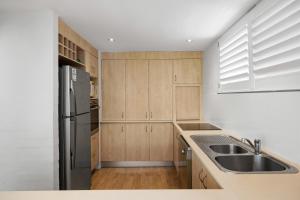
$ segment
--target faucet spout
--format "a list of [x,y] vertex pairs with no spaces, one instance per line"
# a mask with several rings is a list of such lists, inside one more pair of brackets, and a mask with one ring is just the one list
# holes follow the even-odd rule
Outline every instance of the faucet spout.
[[261,153],[261,140],[257,139],[254,140],[254,145],[249,139],[245,138],[243,138],[240,140],[244,143],[248,143],[254,150],[254,153],[257,155]]

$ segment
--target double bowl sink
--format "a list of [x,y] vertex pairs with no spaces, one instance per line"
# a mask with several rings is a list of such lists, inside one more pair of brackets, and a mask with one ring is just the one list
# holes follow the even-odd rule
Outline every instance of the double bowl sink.
[[220,169],[225,172],[242,173],[297,173],[298,171],[296,168],[274,158],[267,154],[263,153],[256,155],[251,147],[247,145],[232,137],[223,135],[194,135],[190,137],[207,155],[216,165]]

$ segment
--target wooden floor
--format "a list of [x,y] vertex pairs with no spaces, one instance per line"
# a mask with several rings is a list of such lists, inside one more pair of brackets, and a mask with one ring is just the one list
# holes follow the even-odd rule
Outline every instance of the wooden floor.
[[92,177],[92,185],[91,189],[97,190],[106,189],[179,189],[179,181],[177,177],[175,168],[171,167],[154,167],[152,168],[105,168],[95,171]]

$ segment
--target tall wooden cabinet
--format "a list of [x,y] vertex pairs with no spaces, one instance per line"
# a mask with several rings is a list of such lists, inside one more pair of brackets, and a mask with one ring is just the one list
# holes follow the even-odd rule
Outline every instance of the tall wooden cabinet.
[[126,120],[130,121],[131,120],[149,120],[148,99],[148,61],[144,60],[128,60],[126,63]]
[[185,120],[200,119],[200,97],[201,75],[201,52],[125,52],[123,53],[106,53],[102,54],[102,133],[101,137],[102,161],[160,161],[173,161],[178,154],[177,147],[177,140],[174,138],[172,120]]
[[149,63],[149,102],[150,120],[172,120],[172,111],[173,113],[172,106],[172,79],[173,71],[172,60],[150,60]]
[[102,120],[106,121],[113,120],[125,120],[125,60],[103,60],[102,63],[102,68],[103,76],[102,80],[103,90],[103,95],[102,100],[103,98],[102,106],[103,104],[102,113]]

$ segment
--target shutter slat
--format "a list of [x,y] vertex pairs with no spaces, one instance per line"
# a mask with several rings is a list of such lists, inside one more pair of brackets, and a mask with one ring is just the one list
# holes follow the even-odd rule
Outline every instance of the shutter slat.
[[283,21],[289,17],[290,17],[300,11],[300,1],[296,1],[281,10],[275,14],[270,18],[263,23],[256,27],[252,26],[252,32],[254,36],[255,36],[269,29],[275,25],[278,24]]
[[249,84],[245,84],[245,82],[250,81],[249,72],[249,65],[248,32],[248,25],[243,25],[241,29],[231,36],[229,39],[219,43],[220,63],[219,80],[220,86],[220,90],[226,91],[244,89],[248,89]]
[[292,3],[296,1],[294,0],[285,0],[287,1],[282,1],[278,3],[271,8],[264,12],[252,22],[252,27],[255,28],[263,23],[269,19],[281,10],[288,6]]

